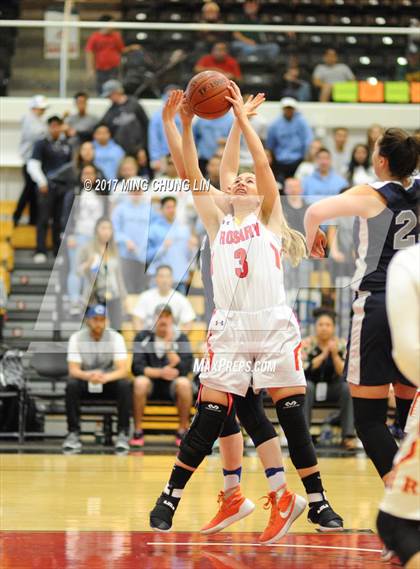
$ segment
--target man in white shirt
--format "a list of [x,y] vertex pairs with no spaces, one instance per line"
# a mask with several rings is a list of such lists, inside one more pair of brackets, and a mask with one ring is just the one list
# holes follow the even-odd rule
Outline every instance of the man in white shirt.
[[140,295],[136,306],[133,311],[133,320],[134,328],[138,331],[143,329],[152,330],[155,323],[155,311],[157,306],[162,305],[170,305],[175,323],[180,329],[189,330],[189,324],[194,320],[196,316],[190,302],[184,295],[173,289],[172,269],[167,265],[160,265],[156,271],[156,287],[144,292]]
[[128,372],[127,352],[124,340],[121,334],[112,329],[106,327],[106,307],[99,304],[88,308],[86,316],[86,322],[87,326],[72,335],[69,340],[67,357],[69,372],[69,377],[66,388],[66,410],[69,433],[63,444],[63,449],[69,451],[80,451],[82,446],[79,438],[80,430],[80,399],[115,399],[118,407],[118,434],[115,444],[116,450],[129,450],[128,440],[129,422],[131,407],[132,381],[127,380]]
[[349,67],[345,64],[338,62],[338,57],[337,52],[333,49],[330,48],[325,51],[323,58],[324,63],[321,63],[316,66],[313,73],[312,79],[314,86],[320,89],[319,101],[329,103],[333,84],[340,82],[353,81],[355,78],[353,73]]

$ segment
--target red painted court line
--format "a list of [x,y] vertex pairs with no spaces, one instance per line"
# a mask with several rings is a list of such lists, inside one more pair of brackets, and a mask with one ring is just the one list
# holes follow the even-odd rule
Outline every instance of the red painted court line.
[[87,531],[51,532],[23,531],[1,531],[0,536],[0,569],[197,569],[293,569],[385,569],[391,565],[380,562],[380,552],[381,546],[378,537],[372,534],[289,534],[278,544],[271,546],[262,546],[258,544],[256,533],[222,533],[211,536],[202,536],[196,533],[175,533]]

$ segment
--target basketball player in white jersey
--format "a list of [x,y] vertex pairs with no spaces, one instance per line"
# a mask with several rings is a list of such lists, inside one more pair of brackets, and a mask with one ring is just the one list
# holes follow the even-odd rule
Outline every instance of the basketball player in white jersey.
[[[395,458],[392,473],[387,483],[384,497],[381,503],[377,523],[378,530],[388,550],[395,551],[405,567],[411,569],[420,568],[420,395],[419,388],[412,404],[406,426],[406,436]],[[393,355],[395,362],[406,378],[420,388],[420,243],[396,254],[389,266],[386,296],[387,310],[393,344]]]
[[[193,472],[211,448],[231,412],[231,393],[244,397],[252,379],[254,390],[267,388],[273,398],[283,430],[296,438],[290,448],[301,474],[311,479],[315,488],[308,518],[315,523],[314,516],[326,512],[334,523],[334,530],[342,528],[342,520],[331,508],[324,495],[315,456],[303,412],[305,381],[300,358],[300,333],[295,317],[285,303],[281,257],[285,251],[297,263],[305,254],[303,236],[288,227],[283,217],[277,186],[261,142],[249,122],[239,89],[232,83],[230,100],[234,108],[236,128],[231,133],[238,143],[227,145],[239,153],[240,129],[255,160],[255,174],[243,174],[230,181],[233,170],[221,168],[221,177],[229,184],[232,214],[225,215],[202,193],[193,191],[196,208],[206,228],[212,247],[213,281],[216,309],[208,328],[209,368],[200,377],[203,386],[196,415],[182,445],[171,477],[150,516],[151,528],[163,531],[169,530],[184,487]],[[269,526],[260,539],[264,544],[280,539],[306,506],[306,501],[281,486],[270,497],[277,524],[275,528]],[[191,129],[192,113],[184,106],[181,115],[183,126],[183,154],[189,158],[185,160],[186,174],[193,188],[201,178]]]

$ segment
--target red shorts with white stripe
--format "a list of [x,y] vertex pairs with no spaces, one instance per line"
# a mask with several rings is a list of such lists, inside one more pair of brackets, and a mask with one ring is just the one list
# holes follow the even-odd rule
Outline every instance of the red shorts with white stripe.
[[216,309],[210,321],[207,342],[208,356],[199,377],[202,385],[218,390],[245,396],[250,385],[257,391],[266,388],[306,386],[300,353],[301,341],[299,326],[292,310],[286,304],[255,311],[233,311],[225,309]]

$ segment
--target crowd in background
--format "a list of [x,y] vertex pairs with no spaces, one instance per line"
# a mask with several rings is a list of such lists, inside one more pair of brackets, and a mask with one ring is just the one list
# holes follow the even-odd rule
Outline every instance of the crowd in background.
[[[276,97],[292,97],[299,101],[318,100],[325,103],[331,100],[332,88],[335,83],[357,80],[357,75],[347,63],[341,62],[339,53],[331,46],[325,46],[324,52],[317,62],[309,67],[307,58],[299,57],[299,50],[290,49],[287,58],[281,57],[283,48],[265,32],[214,31],[211,26],[228,23],[223,8],[215,2],[204,2],[197,21],[207,25],[207,29],[200,32],[189,49],[175,50],[165,66],[147,44],[142,44],[137,35],[127,35],[124,41],[119,32],[110,27],[105,27],[93,33],[86,44],[86,58],[89,77],[96,78],[97,94],[101,94],[103,82],[120,76],[128,93],[139,93],[148,88],[154,97],[159,91],[161,81],[170,76],[168,70],[182,61],[181,74],[185,71],[191,75],[209,69],[217,70],[239,83],[244,79],[240,61],[258,62],[267,64],[275,73],[270,79],[270,83],[275,83]],[[389,79],[418,81],[420,76],[420,49],[414,34],[408,38],[406,50],[401,53],[406,65],[396,64],[396,69],[389,69]],[[257,25],[265,24],[264,8],[258,0],[246,0],[242,5],[242,13],[236,16],[234,24]],[[288,32],[286,36],[291,47],[296,39],[295,32]],[[109,25],[111,18],[104,15],[103,20]],[[269,84],[270,93],[275,93]]]
[[[136,99],[125,94],[122,84],[117,79],[109,79],[103,86],[103,94],[111,103],[103,118],[90,113],[88,94],[79,91],[74,97],[75,109],[60,116],[54,115],[44,119],[49,102],[42,94],[31,97],[29,110],[23,118],[20,150],[23,162],[24,187],[14,214],[15,225],[19,223],[25,204],[29,203],[29,223],[36,225],[37,243],[34,260],[37,264],[47,261],[47,229],[51,220],[54,256],[63,248],[67,264],[67,291],[72,315],[79,314],[94,288],[97,299],[104,300],[102,289],[106,287],[114,323],[119,329],[124,308],[126,294],[140,294],[154,283],[157,266],[167,265],[171,268],[175,288],[184,294],[187,290],[191,271],[195,268],[197,255],[204,230],[195,213],[190,192],[183,191],[167,147],[160,108],[150,118]],[[267,149],[289,222],[303,232],[303,216],[308,205],[323,197],[337,194],[354,185],[374,181],[371,159],[374,142],[382,131],[381,125],[371,125],[365,139],[350,147],[348,128],[337,128],[324,140],[317,138],[295,99],[287,96],[280,101],[278,116],[269,124],[259,115],[252,120]],[[200,167],[205,177],[218,188],[220,161],[233,118],[231,112],[215,120],[197,118],[193,127]],[[346,238],[351,227],[329,228],[332,261],[340,267],[340,274],[351,274],[352,254]],[[162,181],[161,191],[142,191],[140,182]],[[252,162],[247,147],[241,147],[241,170],[249,168]],[[298,279],[308,279],[308,268],[292,273]],[[164,95],[164,100],[174,86],[169,86]],[[293,282],[287,282],[288,288],[295,288]]]
[[[67,390],[67,411],[69,431],[64,447],[76,451],[81,444],[78,434],[80,398],[87,395],[84,374],[90,373],[88,384],[115,383],[102,391],[118,400],[119,432],[116,445],[143,447],[142,419],[147,397],[172,399],[177,403],[180,415],[177,445],[187,425],[192,396],[191,366],[186,333],[197,316],[187,296],[193,271],[198,268],[198,252],[205,233],[193,207],[191,194],[181,189],[164,133],[161,108],[149,117],[136,97],[126,93],[127,75],[121,77],[121,57],[147,65],[147,53],[138,44],[125,45],[119,33],[106,27],[91,35],[85,48],[89,75],[96,78],[97,92],[111,103],[102,118],[90,112],[88,93],[80,91],[74,95],[74,108],[61,115],[45,116],[50,102],[42,95],[33,95],[22,123],[20,152],[22,157],[24,187],[14,214],[15,225],[19,225],[25,206],[29,204],[29,223],[36,226],[37,240],[34,263],[47,262],[47,229],[51,222],[54,256],[61,255],[65,261],[68,317],[84,317],[86,308],[106,306],[112,336],[105,332],[101,308],[88,309],[88,331],[75,333],[103,337],[113,345],[101,372],[79,367],[85,355],[79,353],[73,337],[69,346],[69,364],[74,372]],[[347,127],[340,127],[321,139],[315,135],[298,102],[310,99],[314,88],[322,101],[329,101],[332,83],[353,78],[350,68],[338,62],[336,51],[329,49],[309,80],[302,79],[298,62],[293,60],[285,73],[278,115],[270,124],[260,115],[251,119],[266,148],[278,185],[285,214],[291,227],[303,232],[303,217],[308,206],[321,198],[338,194],[352,186],[375,181],[371,160],[374,144],[382,130],[381,125],[371,125],[362,140],[351,146]],[[307,421],[311,421],[311,410],[315,401],[334,400],[340,407],[343,444],[351,449],[354,433],[349,395],[341,376],[345,355],[345,342],[335,335],[335,314],[325,310],[316,315],[315,334],[304,340],[302,353],[308,385]],[[210,31],[203,33],[194,53],[196,72],[215,68],[241,83],[241,69],[235,57],[250,54],[275,59],[280,46],[266,41],[262,34],[226,33]],[[214,120],[196,119],[193,129],[202,174],[218,188],[220,162],[233,119],[232,112]],[[338,220],[326,229],[329,243],[329,270],[333,278],[350,277],[353,272],[352,221]],[[133,403],[135,434],[129,442],[127,416],[131,412],[125,374],[117,371],[126,357],[119,332],[128,318],[137,334],[133,347]],[[285,286],[292,304],[300,287],[310,286],[311,273],[318,268],[315,261],[305,261],[295,270],[285,261]],[[202,21],[222,22],[219,6],[210,1],[203,6]],[[258,2],[244,2],[244,18],[258,24]],[[247,146],[241,145],[240,166],[243,172],[253,166]],[[164,191],[144,192],[142,182],[162,181]],[[162,96],[163,102],[175,85],[169,85]],[[129,295],[136,295],[136,303],[129,306]]]

